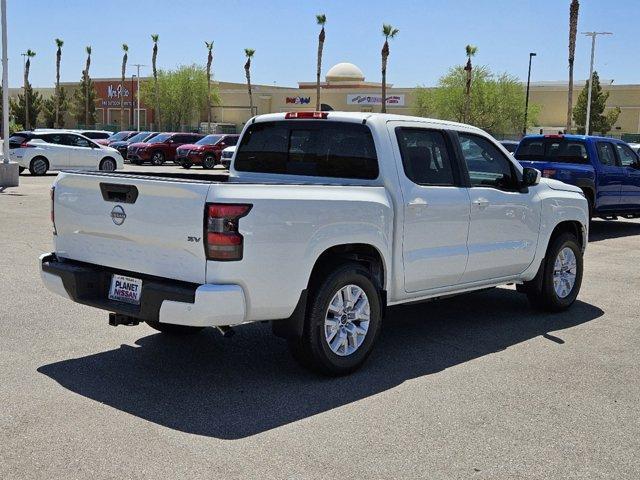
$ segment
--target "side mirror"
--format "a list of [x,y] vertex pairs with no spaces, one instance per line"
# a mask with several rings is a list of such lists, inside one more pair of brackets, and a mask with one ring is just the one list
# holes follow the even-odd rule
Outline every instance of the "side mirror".
[[522,185],[525,187],[539,185],[541,177],[541,173],[538,169],[527,167],[523,167]]

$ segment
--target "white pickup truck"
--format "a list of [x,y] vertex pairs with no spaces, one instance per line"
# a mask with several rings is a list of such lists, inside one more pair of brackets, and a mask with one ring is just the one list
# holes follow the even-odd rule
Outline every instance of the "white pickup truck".
[[163,333],[191,333],[212,325],[224,332],[239,324],[271,320],[274,333],[287,339],[297,360],[326,374],[345,374],[359,367],[372,351],[387,306],[436,298],[512,283],[536,306],[557,312],[572,305],[580,289],[588,230],[588,205],[579,188],[541,177],[539,171],[522,167],[488,134],[472,126],[430,119],[368,113],[298,112],[256,116],[245,125],[229,174],[129,172],[61,172],[52,187],[52,211],[55,251],[41,257],[42,280],[50,290],[73,301],[107,310],[112,324],[136,324],[143,321]]

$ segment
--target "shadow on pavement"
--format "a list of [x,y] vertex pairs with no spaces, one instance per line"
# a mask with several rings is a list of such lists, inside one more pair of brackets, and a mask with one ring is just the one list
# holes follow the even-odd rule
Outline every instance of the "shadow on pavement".
[[237,329],[238,334],[231,339],[222,339],[210,329],[192,337],[172,338],[157,333],[136,340],[137,347],[123,345],[118,349],[44,365],[37,370],[71,391],[157,424],[184,432],[224,439],[237,439],[253,435],[330,410],[390,389],[409,379],[429,375],[542,335],[555,343],[552,348],[563,348],[564,341],[556,336],[558,331],[576,326],[600,317],[604,313],[599,308],[579,301],[567,312],[555,315],[531,312],[524,296],[507,289],[496,289],[437,302],[399,307],[390,309],[378,346],[363,368],[351,376],[339,378],[319,377],[298,367],[288,353],[285,342],[270,335],[270,325],[252,324]]
[[636,235],[640,235],[640,223],[621,220],[616,220],[612,221],[592,221],[589,233],[589,242],[595,242],[605,240]]

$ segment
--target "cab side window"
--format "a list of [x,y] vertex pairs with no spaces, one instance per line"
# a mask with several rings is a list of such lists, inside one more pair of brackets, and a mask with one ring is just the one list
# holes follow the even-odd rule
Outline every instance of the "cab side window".
[[517,179],[514,166],[510,160],[490,141],[482,136],[459,132],[460,145],[467,168],[472,187],[491,187],[503,190],[507,190],[514,189],[517,184]]
[[620,161],[622,166],[631,166],[638,163],[638,159],[637,155],[633,152],[631,148],[626,145],[620,143],[616,143],[616,147]]
[[597,142],[597,147],[599,162],[604,166],[617,166],[616,156],[613,144],[606,142]]
[[69,145],[85,148],[90,148],[92,145],[90,141],[80,136],[73,135],[69,135],[70,139],[68,140],[70,141]]
[[398,127],[396,133],[404,169],[406,176],[416,184],[428,186],[452,186],[456,184],[450,156],[444,134],[440,131],[417,128],[410,128]]

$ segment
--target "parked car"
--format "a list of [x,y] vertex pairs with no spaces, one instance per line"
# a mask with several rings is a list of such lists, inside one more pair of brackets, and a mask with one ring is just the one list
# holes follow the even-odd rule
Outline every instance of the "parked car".
[[118,150],[125,160],[127,156],[127,149],[130,144],[141,142],[146,142],[155,136],[160,132],[142,131],[131,137],[127,140],[117,141],[111,142],[109,146]]
[[176,149],[180,146],[186,144],[192,144],[203,138],[203,134],[183,133],[161,133],[145,142],[132,143],[127,150],[127,158],[133,163],[139,165],[148,162],[156,166],[162,165],[166,161],[175,161]]
[[176,163],[179,163],[183,168],[188,169],[195,165],[200,165],[205,169],[212,169],[215,165],[220,163],[221,154],[224,149],[229,146],[235,146],[240,135],[211,134],[206,136],[200,140],[193,144],[186,144],[181,146],[176,149]]
[[628,144],[632,149],[633,151],[640,155],[640,143],[630,143]]
[[138,133],[137,131],[119,131],[121,132],[112,133],[108,138],[104,139],[96,140],[96,142],[102,145],[108,145],[112,142],[119,141],[123,141],[128,139],[132,137]]
[[90,139],[97,140],[104,140],[109,138],[114,132],[102,130],[73,130],[79,133]]
[[20,173],[28,168],[32,175],[42,175],[51,170],[74,169],[88,169],[110,171],[123,168],[123,159],[117,150],[101,145],[79,134],[72,132],[59,131],[42,133],[26,132],[18,132],[10,137],[10,159],[16,161],[19,165]]
[[231,164],[232,159],[236,149],[235,145],[224,149],[221,154],[221,163],[225,168],[229,169]]
[[505,147],[505,149],[511,153],[515,152],[516,149],[519,143],[518,141],[508,140],[501,140],[500,142],[503,147]]
[[590,217],[600,217],[612,220],[620,216],[627,218],[640,218],[640,165],[638,155],[623,141],[606,137],[571,135],[534,135],[523,138],[514,156],[524,166],[536,168],[542,172],[543,177],[553,178],[580,187],[589,202]]
[[588,230],[588,206],[580,188],[540,176],[539,170],[521,167],[490,135],[472,126],[416,117],[350,112],[292,112],[257,116],[245,125],[229,175],[143,172],[62,172],[54,182],[52,197],[54,252],[40,256],[42,278],[48,289],[76,302],[108,310],[111,325],[145,323],[166,334],[194,333],[209,325],[227,333],[233,325],[270,320],[274,333],[287,339],[293,355],[304,364],[327,374],[345,374],[358,368],[371,352],[380,331],[385,307],[514,283],[537,306],[555,312],[571,307],[580,289]]

